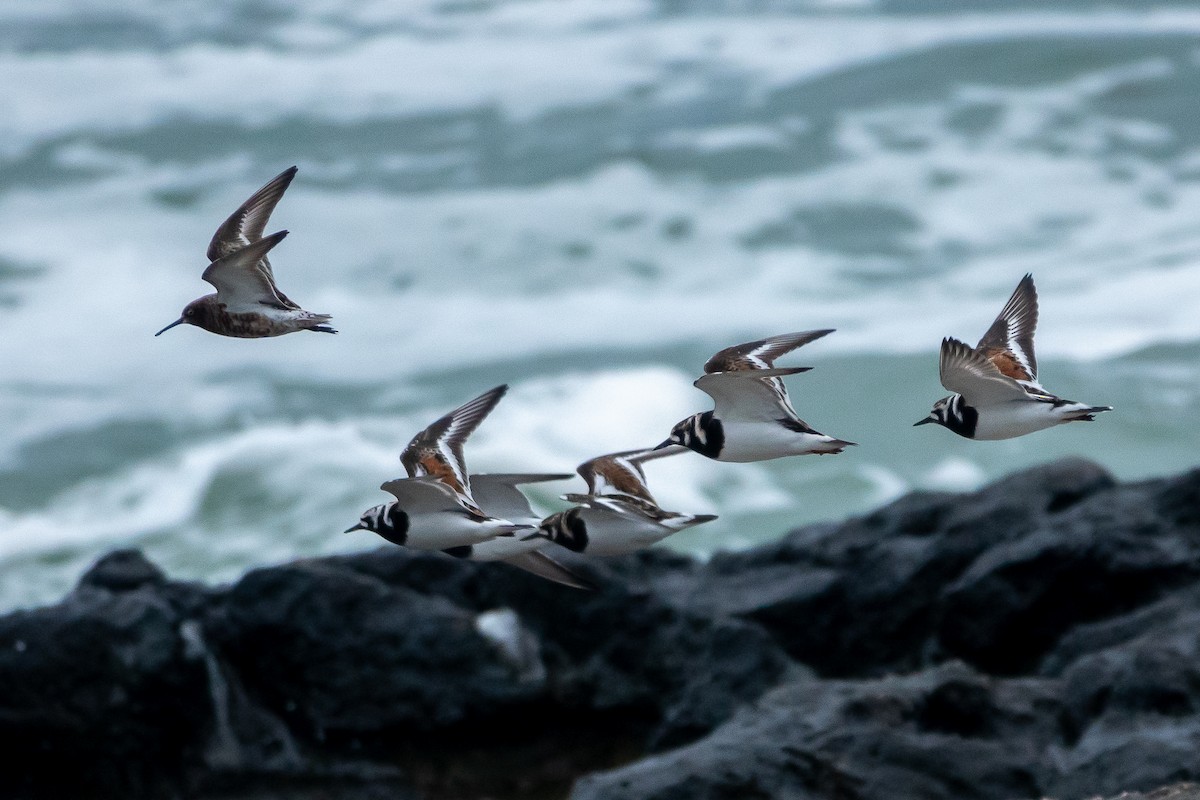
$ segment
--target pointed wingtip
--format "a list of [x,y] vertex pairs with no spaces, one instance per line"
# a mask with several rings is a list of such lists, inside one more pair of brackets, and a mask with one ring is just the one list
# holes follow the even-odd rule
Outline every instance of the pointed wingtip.
[[1023,277],[1014,291],[1014,297],[1022,295],[1027,295],[1029,303],[1033,306],[1032,311],[1036,316],[1037,292],[1032,273],[1026,273]]
[[836,329],[830,328],[828,329],[815,329],[784,334],[769,338],[776,339],[786,339],[801,340],[801,343],[795,347],[799,347],[812,342],[836,331]]
[[480,403],[485,405],[490,409],[487,413],[506,395],[510,388],[509,384],[505,383],[496,386],[482,393],[472,400],[467,402],[464,406],[472,406],[473,404]]
[[942,341],[940,351],[943,356],[949,353],[959,352],[960,353],[971,353],[976,350],[961,340],[954,337],[945,337]]

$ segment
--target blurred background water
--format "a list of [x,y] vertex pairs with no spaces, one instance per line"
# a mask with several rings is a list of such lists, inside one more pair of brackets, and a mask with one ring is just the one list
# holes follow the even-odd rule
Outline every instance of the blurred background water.
[[[838,331],[786,360],[817,369],[788,380],[800,415],[824,432],[862,442],[843,456],[723,465],[689,454],[650,465],[651,486],[667,508],[721,514],[719,521],[672,538],[670,545],[702,553],[776,537],[797,523],[858,513],[914,487],[968,489],[1012,469],[1076,452],[1130,479],[1192,466],[1200,449],[1200,2],[946,2],[942,0],[383,0],[346,4],[324,0],[48,0],[0,7],[0,608],[44,602],[65,591],[85,564],[112,546],[140,546],[175,575],[228,580],[253,564],[377,545],[370,535],[339,533],[384,496],[376,486],[400,473],[397,453],[419,427],[488,387],[509,381],[512,391],[467,447],[473,471],[565,470],[598,453],[657,443],[677,420],[710,404],[691,384],[708,355],[731,343],[792,330],[834,326]],[[971,443],[940,429],[910,427],[939,397],[936,348],[945,334],[977,340],[1025,271],[1034,273],[1041,296],[1040,358],[1045,385],[1064,396],[1118,407],[1100,420],[1002,443]],[[301,171],[270,223],[293,233],[271,256],[282,288],[309,309],[331,313],[341,333],[245,342],[186,328],[151,336],[202,293],[203,252],[216,225],[256,188],[292,163]],[[544,510],[576,483],[541,487]]]

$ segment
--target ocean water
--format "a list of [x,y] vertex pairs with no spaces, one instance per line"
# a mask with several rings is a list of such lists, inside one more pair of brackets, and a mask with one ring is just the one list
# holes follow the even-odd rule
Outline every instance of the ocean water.
[[[0,6],[0,609],[56,598],[107,548],[139,546],[176,576],[228,581],[255,564],[376,546],[369,534],[342,535],[363,509],[386,499],[377,485],[401,473],[397,452],[420,427],[501,381],[513,388],[466,449],[473,471],[568,470],[594,454],[658,443],[676,420],[710,405],[691,384],[707,357],[725,345],[786,331],[832,326],[837,332],[786,359],[816,369],[788,380],[797,410],[817,429],[862,443],[843,454],[738,466],[687,454],[648,465],[651,487],[666,507],[721,517],[668,543],[700,554],[771,539],[800,523],[857,514],[913,488],[969,489],[1015,468],[1079,453],[1128,479],[1166,473],[1200,461],[1200,2],[974,2],[934,0],[415,0],[346,4],[317,0],[53,0]],[[936,428],[911,428],[940,396],[936,351],[943,335],[977,340],[1024,273],[1033,272],[1042,301],[1038,348],[1043,383],[1061,395],[1117,408],[1092,425],[1071,425],[1008,442],[973,443]],[[333,314],[339,336],[297,334],[273,340],[232,340],[184,326],[154,338],[188,301],[211,290],[199,278],[214,227],[258,186],[292,163],[301,171],[270,222],[293,233],[271,255],[282,289],[309,309]],[[578,482],[538,487],[536,501],[547,512]]]

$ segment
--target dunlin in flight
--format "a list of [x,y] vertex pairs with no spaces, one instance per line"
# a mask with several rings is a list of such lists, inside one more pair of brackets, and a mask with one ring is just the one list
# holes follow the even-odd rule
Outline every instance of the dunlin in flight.
[[156,336],[180,324],[190,324],[221,335],[242,338],[272,337],[301,330],[337,333],[325,323],[332,318],[328,315],[306,311],[281,292],[276,285],[267,252],[287,235],[287,230],[264,237],[263,232],[273,210],[295,175],[297,167],[291,167],[270,181],[247,200],[218,228],[209,245],[207,255],[211,263],[201,276],[218,290],[195,300],[185,307],[179,319],[157,332]]

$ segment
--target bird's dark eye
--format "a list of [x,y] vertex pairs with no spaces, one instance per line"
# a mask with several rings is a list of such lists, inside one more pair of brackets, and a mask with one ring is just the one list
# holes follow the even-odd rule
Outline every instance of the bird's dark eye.
[[193,310],[195,309],[188,309],[184,312],[184,316],[187,317],[194,316],[195,311]]

